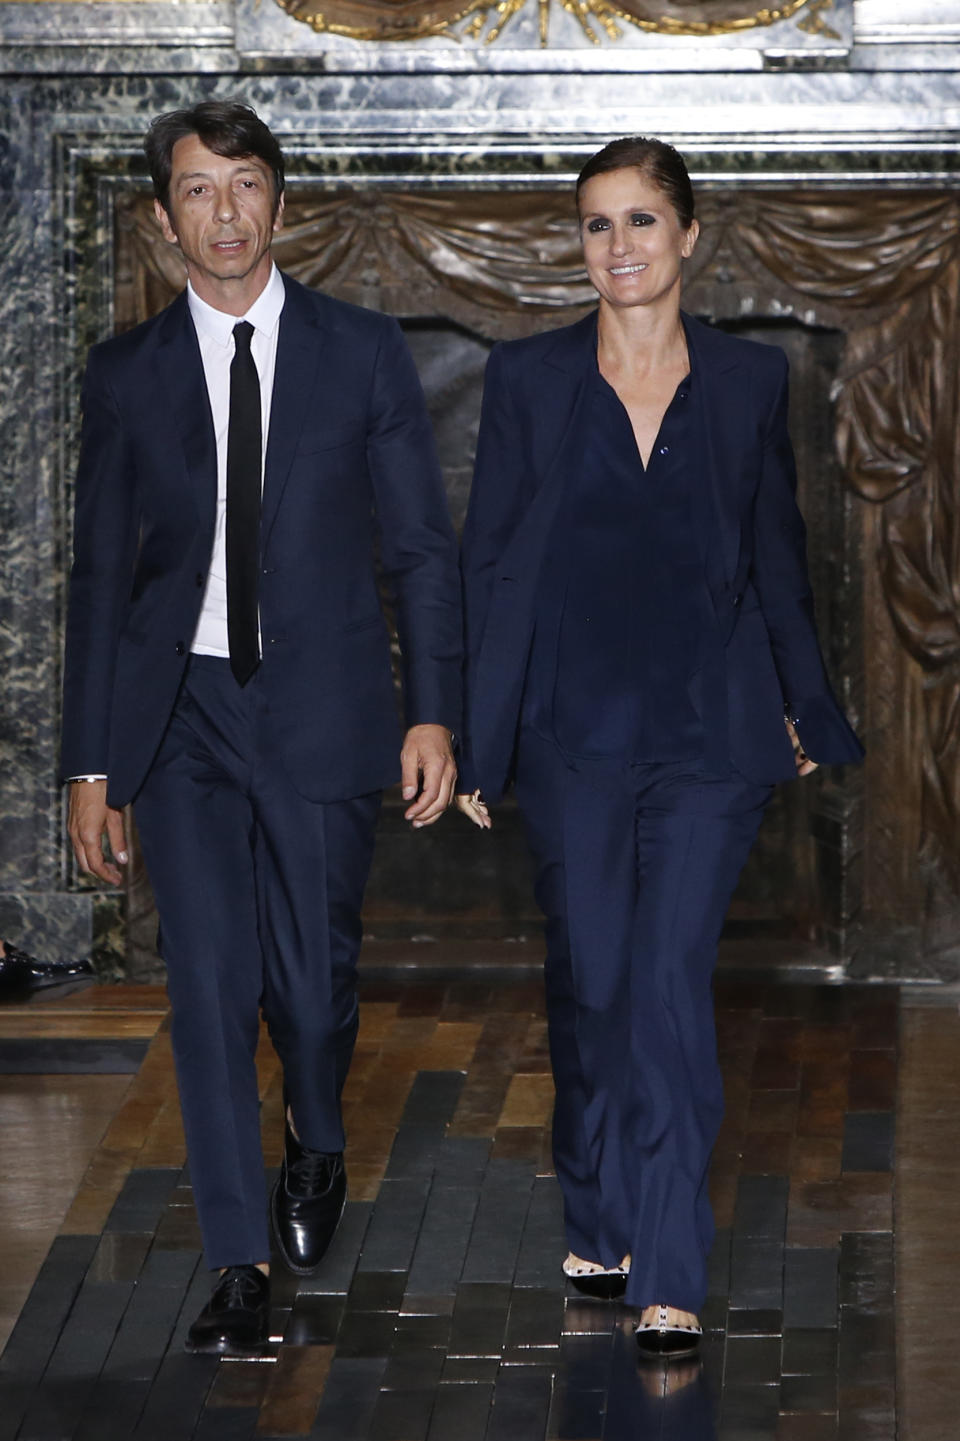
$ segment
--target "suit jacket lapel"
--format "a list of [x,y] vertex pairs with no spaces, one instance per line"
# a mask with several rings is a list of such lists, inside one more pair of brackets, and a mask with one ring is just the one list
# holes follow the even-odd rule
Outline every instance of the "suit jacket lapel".
[[711,590],[732,580],[736,572],[740,548],[740,529],[736,508],[719,451],[719,442],[725,432],[724,414],[731,402],[726,372],[736,369],[737,362],[724,344],[724,334],[681,312],[692,363],[694,420],[700,434],[693,437],[692,453],[704,455],[709,504],[696,508],[702,552]]
[[542,388],[545,433],[549,438],[549,450],[545,445],[532,499],[501,561],[500,569],[504,575],[530,576],[538,574],[543,552],[563,490],[564,478],[580,464],[585,436],[582,422],[590,371],[595,362],[596,346],[596,310],[577,323],[558,332],[553,345],[542,357],[538,381]]
[[561,438],[544,470],[545,481],[558,466],[565,471],[569,466],[571,445],[579,442],[584,401],[588,390],[588,381],[596,366],[597,328],[597,310],[592,310],[581,320],[557,333],[553,344],[543,357],[545,394],[551,396],[562,417],[554,427],[554,434]]
[[173,431],[179,441],[186,469],[189,489],[196,507],[201,531],[208,531],[212,538],[216,520],[217,476],[216,441],[198,340],[184,292],[168,308],[160,323],[156,361],[161,385],[167,397],[167,411]]
[[286,298],[281,312],[265,467],[262,513],[262,548],[266,548],[283,494],[304,421],[315,387],[325,329],[298,285],[285,276]]
[[[495,746],[499,729],[511,734],[519,706],[533,626],[534,599],[544,557],[568,475],[580,465],[585,441],[584,410],[589,389],[587,381],[595,352],[596,316],[593,312],[582,321],[558,333],[553,347],[540,359],[534,392],[542,411],[541,454],[532,498],[497,566],[495,581],[476,670],[475,693],[497,698],[497,705],[480,707],[475,722],[475,741],[480,748],[489,742]],[[504,692],[502,678],[510,677],[510,688]]]

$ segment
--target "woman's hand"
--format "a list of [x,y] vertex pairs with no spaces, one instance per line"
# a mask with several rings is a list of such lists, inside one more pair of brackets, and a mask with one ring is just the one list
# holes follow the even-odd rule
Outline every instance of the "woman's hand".
[[818,764],[807,756],[803,749],[795,728],[789,717],[785,717],[785,725],[793,748],[796,767],[798,776],[802,777],[810,774],[818,768]]
[[457,809],[479,828],[487,830],[491,829],[493,824],[486,804],[482,799],[480,791],[478,790],[471,793],[455,795],[455,802]]

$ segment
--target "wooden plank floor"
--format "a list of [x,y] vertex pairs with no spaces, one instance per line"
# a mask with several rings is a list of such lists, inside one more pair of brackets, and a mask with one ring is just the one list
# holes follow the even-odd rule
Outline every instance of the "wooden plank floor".
[[902,1016],[902,1049],[898,1113],[896,1192],[897,1225],[899,1441],[954,1441],[960,1433],[958,1414],[956,1340],[960,1326],[960,1016],[957,987],[952,995],[927,987],[905,993]]
[[[345,1097],[350,1201],[335,1243],[317,1277],[298,1281],[277,1267],[268,1362],[219,1362],[182,1354],[183,1334],[209,1291],[187,1177],[162,990],[150,988],[97,988],[0,1012],[0,1122],[4,1127],[0,1254],[9,1337],[0,1365],[0,1441],[233,1441],[308,1436],[333,1441],[640,1441],[653,1436],[688,1441],[893,1441],[895,1434],[893,1166],[900,997],[893,989],[718,980],[718,1028],[729,1106],[711,1177],[717,1222],[702,1367],[675,1368],[669,1378],[637,1365],[628,1312],[579,1298],[562,1283],[562,1214],[547,1141],[552,1098],[541,990],[537,982],[480,979],[453,982],[365,981],[360,1037]],[[279,1161],[282,1102],[278,1064],[265,1040],[258,1058],[267,1164]],[[938,1441],[941,1433],[915,1429],[908,1441]],[[926,1042],[907,1027],[910,1052]]]

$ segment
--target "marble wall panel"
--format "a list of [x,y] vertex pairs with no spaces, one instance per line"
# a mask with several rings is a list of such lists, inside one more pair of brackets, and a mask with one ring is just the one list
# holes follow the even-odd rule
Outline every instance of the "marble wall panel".
[[0,726],[0,794],[4,823],[0,831],[0,891],[21,875],[22,858],[33,857],[32,873],[40,883],[53,884],[61,870],[49,843],[50,780],[48,776],[55,694],[50,637],[55,631],[61,568],[54,511],[53,450],[57,430],[56,401],[49,385],[50,290],[47,281],[51,243],[44,190],[31,157],[32,116],[28,96],[8,92],[4,102],[0,203],[4,241],[0,271],[0,372],[4,376],[0,434],[2,598],[0,602],[0,661],[3,677],[3,705]]
[[233,0],[118,0],[101,3],[20,3],[16,0],[0,0],[0,69],[17,74],[34,73],[139,74],[161,71],[190,73],[231,69],[237,65]]

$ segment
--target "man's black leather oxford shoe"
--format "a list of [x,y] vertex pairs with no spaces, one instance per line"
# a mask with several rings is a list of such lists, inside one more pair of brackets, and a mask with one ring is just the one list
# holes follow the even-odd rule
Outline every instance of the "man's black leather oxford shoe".
[[341,1218],[346,1200],[346,1177],[342,1153],[328,1153],[312,1150],[301,1145],[287,1121],[282,1168],[271,1197],[271,1215],[275,1238],[282,1257],[289,1269],[299,1275],[309,1275],[317,1268],[328,1248]]
[[38,990],[94,976],[90,960],[49,962],[39,960],[9,942],[4,942],[0,951],[0,1000],[21,1000]]
[[253,1264],[228,1267],[217,1280],[210,1299],[188,1332],[185,1349],[193,1354],[248,1355],[258,1352],[267,1341],[270,1297],[269,1278]]

